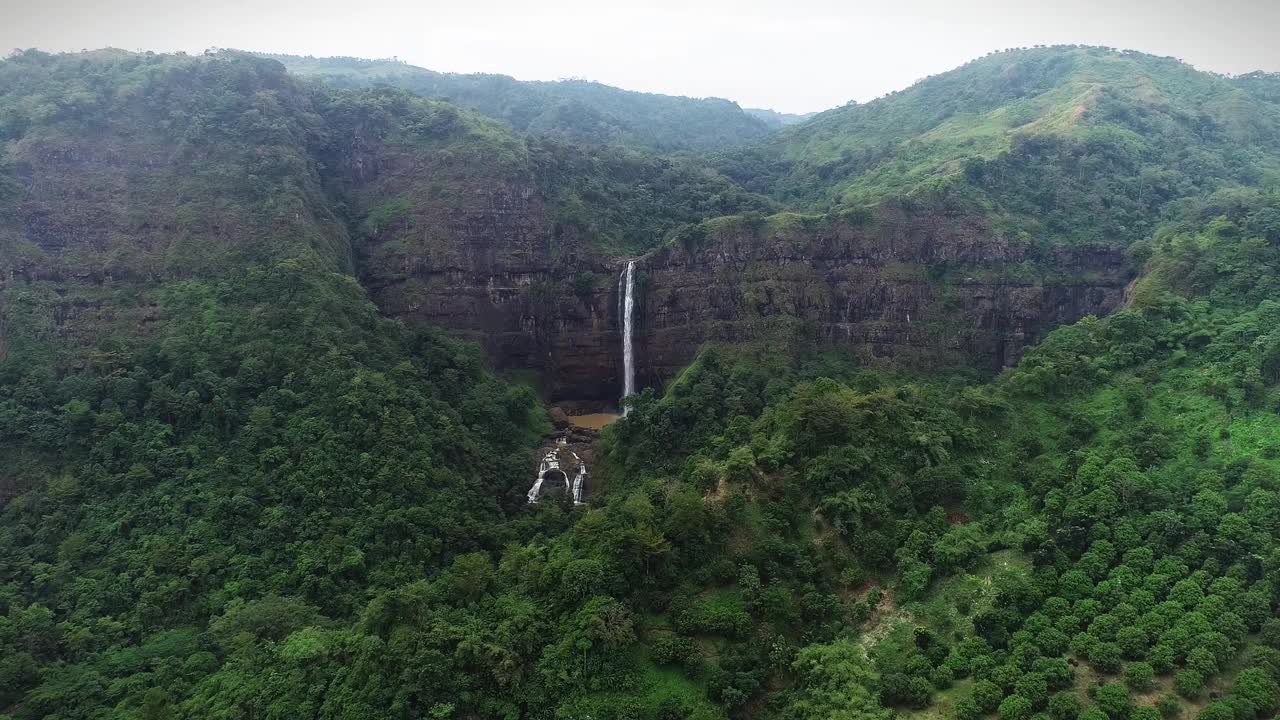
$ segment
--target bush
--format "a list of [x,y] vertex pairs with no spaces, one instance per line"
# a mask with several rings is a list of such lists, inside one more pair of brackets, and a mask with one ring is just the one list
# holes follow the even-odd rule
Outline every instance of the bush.
[[1130,715],[1130,720],[1161,720],[1161,713],[1154,707],[1146,706],[1138,706],[1133,709]]
[[719,593],[710,597],[699,600],[677,616],[675,622],[676,626],[682,633],[690,635],[707,634],[735,638],[743,637],[751,630],[751,618],[741,600],[735,593]]
[[935,688],[939,690],[945,690],[949,688],[953,685],[955,678],[954,673],[948,665],[942,665],[932,671],[930,675],[930,679]]
[[651,651],[654,661],[660,664],[668,664],[694,667],[701,656],[697,646],[693,639],[675,634],[662,634],[651,643]]
[[[1249,717],[1249,715],[1241,715],[1236,712],[1231,703],[1224,701],[1215,701],[1208,704],[1197,716],[1197,720],[1237,720],[1242,717]],[[1246,708],[1245,713],[1249,712]]]
[[979,720],[983,714],[976,702],[971,696],[965,696],[956,700],[953,706],[952,715],[953,720]]
[[1160,711],[1160,715],[1166,719],[1171,720],[1183,713],[1183,701],[1178,700],[1178,696],[1171,694],[1163,694],[1156,702],[1156,710]]
[[1157,700],[1156,707],[1161,716],[1169,720],[1179,717],[1182,713],[1183,702],[1175,695],[1171,694],[1164,694]]

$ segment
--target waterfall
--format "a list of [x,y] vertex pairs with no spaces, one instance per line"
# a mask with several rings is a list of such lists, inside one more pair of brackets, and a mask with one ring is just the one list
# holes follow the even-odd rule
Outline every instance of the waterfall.
[[571,493],[574,505],[582,504],[583,490],[583,486],[587,476],[587,472],[585,464],[581,462],[575,452],[574,457],[579,462],[577,472],[571,486]]
[[[635,260],[630,260],[627,264],[624,272],[620,280],[620,292],[622,296],[623,350],[624,377],[622,395],[622,400],[635,393],[634,378],[634,363],[632,341],[634,300],[633,296],[634,284],[634,270]],[[623,415],[626,416],[626,408],[624,403]]]

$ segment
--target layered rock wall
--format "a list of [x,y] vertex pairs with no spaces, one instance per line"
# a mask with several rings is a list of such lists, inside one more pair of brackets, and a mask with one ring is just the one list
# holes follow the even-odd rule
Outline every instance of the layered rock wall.
[[[791,215],[762,219],[725,218],[709,222],[639,259],[634,343],[640,387],[660,386],[690,362],[705,342],[754,343],[846,348],[870,361],[889,360],[914,366],[968,365],[996,369],[1015,362],[1025,348],[1053,328],[1090,314],[1105,315],[1120,304],[1129,275],[1122,252],[1106,248],[1044,250],[1003,240],[976,216],[884,211],[854,221]],[[549,234],[543,206],[532,190],[511,187],[475,194],[463,212],[443,225],[452,240],[430,248],[425,239],[416,241],[423,251],[396,252],[394,263],[364,262],[364,279],[383,311],[406,320],[458,329],[479,338],[497,367],[539,371],[550,400],[580,401],[583,409],[614,402],[621,386],[621,323],[617,276],[625,263],[604,257],[572,239]],[[389,257],[376,243],[364,255]],[[439,223],[423,225],[417,236],[426,237]]]

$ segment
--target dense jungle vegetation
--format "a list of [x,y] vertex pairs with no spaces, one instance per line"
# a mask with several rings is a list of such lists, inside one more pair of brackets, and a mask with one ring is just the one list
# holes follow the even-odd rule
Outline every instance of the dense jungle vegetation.
[[[655,155],[647,144],[600,145],[522,134],[486,117],[398,90],[295,82],[276,62],[237,55],[15,54],[0,65],[0,719],[437,718],[912,720],[1266,720],[1280,710],[1280,129],[1275,77],[1211,77],[1165,59],[1095,49],[1050,48],[995,55],[875,103],[835,110],[708,161]],[[579,231],[603,247],[641,248],[707,217],[794,207],[852,214],[867,203],[923,204],[986,215],[1010,237],[1055,245],[1122,244],[1142,271],[1122,311],[1060,328],[999,377],[865,365],[817,348],[710,347],[662,392],[646,389],[599,441],[600,491],[587,506],[525,505],[532,452],[549,428],[533,391],[495,377],[473,345],[383,319],[351,272],[361,239],[380,218],[360,208],[358,162],[374,147],[426,175],[446,203],[478,186],[527,179],[554,204],[552,233]]]

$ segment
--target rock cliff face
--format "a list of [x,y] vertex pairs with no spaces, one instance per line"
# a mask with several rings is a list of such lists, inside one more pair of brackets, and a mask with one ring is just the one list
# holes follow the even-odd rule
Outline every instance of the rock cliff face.
[[[756,220],[729,218],[710,221],[639,260],[634,341],[639,387],[660,386],[689,363],[705,342],[805,344],[847,348],[870,361],[887,360],[917,366],[975,365],[996,370],[1017,360],[1023,349],[1057,326],[1091,314],[1107,314],[1121,302],[1129,275],[1123,254],[1115,248],[1044,251],[1005,241],[978,217],[885,210],[854,222],[788,215]],[[479,338],[497,367],[532,369],[542,374],[547,394],[555,401],[578,401],[583,409],[615,402],[621,386],[621,322],[617,280],[623,264],[590,251],[572,238],[550,236],[541,200],[527,187],[500,187],[473,194],[459,213],[442,224],[422,224],[418,240],[398,249],[390,266],[384,244],[375,239],[364,250],[364,279],[383,311],[406,320],[455,328]],[[450,239],[436,245],[426,239],[442,226]]]
[[467,195],[456,212],[432,221],[417,211],[395,231],[381,232],[356,246],[361,279],[383,312],[411,323],[454,329],[480,342],[496,368],[507,370],[533,370],[540,374],[545,392],[553,399],[589,400],[585,407],[600,406],[600,401],[616,399],[621,367],[613,264],[571,237],[556,237],[549,231],[545,208],[537,194],[528,186],[510,184],[475,190]]
[[592,400],[588,408],[616,395],[618,359],[612,263],[576,234],[555,224],[550,203],[538,189],[529,166],[516,147],[510,162],[481,164],[427,147],[356,129],[363,141],[343,151],[334,165],[343,186],[334,189],[358,220],[352,242],[358,277],[382,311],[411,325],[447,327],[479,342],[497,369],[535,371],[548,397]]
[[1053,328],[1091,314],[1106,315],[1121,303],[1129,275],[1124,255],[1119,249],[1062,249],[1043,253],[1002,240],[979,218],[965,215],[913,214],[887,209],[856,222],[838,222],[827,218],[784,215],[755,223],[733,218],[709,222],[691,239],[665,247],[644,260],[644,310],[636,343],[641,385],[659,385],[689,363],[704,342],[814,343],[820,347],[844,347],[869,361],[892,360],[914,366],[970,365],[996,370],[1016,362],[1023,350]]
[[[620,252],[601,249],[630,232],[632,246],[693,219],[755,207],[725,200],[731,184],[669,163],[584,151],[564,155],[445,105],[384,93],[318,99],[294,85],[273,62],[192,60],[147,75],[152,93],[120,93],[96,113],[110,123],[80,121],[33,127],[0,148],[0,357],[52,356],[59,370],[126,358],[130,344],[164,324],[163,289],[178,280],[216,281],[252,269],[287,272],[297,257],[338,273],[354,271],[382,312],[412,324],[451,328],[479,341],[497,368],[537,372],[548,400],[585,410],[616,404],[622,384],[619,286]],[[687,364],[706,341],[846,347],[868,358],[920,365],[968,364],[999,369],[1054,326],[1117,307],[1129,276],[1116,249],[1043,251],[1011,241],[976,215],[890,208],[844,220],[792,215],[753,219],[728,217],[685,228],[674,241],[638,259],[634,344],[639,387],[659,386]]]
[[[659,387],[692,360],[704,342],[806,344],[849,348],[867,359],[931,366],[966,363],[995,369],[1016,361],[1022,349],[1056,326],[1116,308],[1129,278],[1122,253],[1113,249],[1041,251],[1006,241],[976,216],[884,210],[857,221],[790,215],[762,219],[724,218],[706,222],[639,260],[634,342],[639,387]],[[357,222],[350,245],[360,279],[384,313],[414,325],[447,327],[478,340],[497,368],[537,372],[549,399],[583,411],[616,404],[622,383],[619,283],[623,261],[554,222],[552,206],[520,164],[502,169],[465,167],[448,156],[371,140],[347,149],[332,170],[346,184],[330,193],[348,203]],[[316,245],[344,247],[342,231],[320,211],[260,217],[229,207],[176,205],[164,195],[191,169],[189,157],[48,141],[18,146],[14,163],[21,193],[13,215],[21,242],[5,255],[0,288],[22,293],[26,332],[93,346],[107,337],[145,330],[157,310],[145,295],[124,303],[117,294],[167,278],[201,275],[228,254],[252,253],[256,238],[309,236]],[[11,349],[10,303],[0,295],[0,358]],[[142,166],[157,180],[140,187],[124,183]],[[92,197],[78,190],[85,173],[95,178]],[[324,207],[315,193],[300,208]]]

